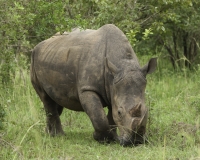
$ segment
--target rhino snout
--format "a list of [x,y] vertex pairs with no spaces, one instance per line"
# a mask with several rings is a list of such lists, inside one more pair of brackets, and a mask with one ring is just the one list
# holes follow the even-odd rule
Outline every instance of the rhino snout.
[[129,140],[127,140],[122,138],[121,140],[120,138],[120,145],[124,147],[126,147],[132,144],[134,144]]
[[132,145],[136,145],[145,143],[144,137],[141,135],[136,133],[132,133],[134,134],[130,137],[123,137],[119,138],[120,145],[124,147],[131,146]]

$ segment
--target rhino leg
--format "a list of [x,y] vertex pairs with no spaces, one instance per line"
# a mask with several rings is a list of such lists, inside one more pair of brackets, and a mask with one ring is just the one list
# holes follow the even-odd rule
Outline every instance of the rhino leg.
[[61,115],[63,108],[63,107],[59,105],[51,99],[40,84],[36,75],[33,64],[31,66],[31,82],[35,90],[39,96],[41,100],[42,101],[46,112],[47,120],[47,129],[46,129],[48,133],[53,136],[57,134],[64,134],[64,132],[61,125],[60,117],[59,116]]
[[63,107],[54,102],[49,96],[48,96],[44,98],[43,102],[46,113],[46,117],[47,125],[46,131],[52,136],[59,135],[63,135],[64,133],[64,132],[62,128],[60,118],[59,116],[61,115],[63,108]]
[[47,126],[46,130],[49,134],[53,136],[58,134],[60,135],[64,134],[64,132],[62,128],[60,118],[59,116],[61,115],[63,108],[63,107],[59,105],[51,99],[43,89],[38,85],[37,85],[32,81],[34,89],[35,89],[40,98],[43,103],[46,112],[47,122]]
[[79,97],[83,108],[89,117],[92,123],[95,130],[93,134],[94,139],[99,142],[109,142],[112,140],[114,140],[114,135],[112,130],[110,130],[109,122],[107,118],[106,114],[104,111],[103,106],[101,102],[100,97],[94,92],[90,91],[86,91],[82,93],[81,94]]
[[109,109],[108,111],[107,118],[109,122],[110,128],[112,131],[114,135],[114,140],[117,141],[118,139],[117,131],[117,127],[113,119],[112,113],[112,109]]
[[62,115],[63,107],[57,104],[57,110],[60,117],[61,113]]

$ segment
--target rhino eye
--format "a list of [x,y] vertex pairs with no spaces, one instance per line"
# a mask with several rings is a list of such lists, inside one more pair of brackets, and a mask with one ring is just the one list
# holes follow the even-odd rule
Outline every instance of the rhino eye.
[[118,110],[118,115],[121,119],[122,118],[122,114],[120,110]]

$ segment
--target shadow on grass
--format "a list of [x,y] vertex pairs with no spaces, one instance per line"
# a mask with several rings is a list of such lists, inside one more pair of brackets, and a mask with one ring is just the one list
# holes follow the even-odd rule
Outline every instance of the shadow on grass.
[[106,143],[100,143],[95,140],[94,141],[93,135],[93,131],[91,130],[92,131],[86,130],[73,130],[69,131],[71,130],[66,131],[65,129],[65,135],[61,136],[52,137],[52,139],[54,139],[58,141],[62,141],[60,142],[63,143],[63,141],[69,145],[69,144],[73,145],[90,146],[98,146],[119,145],[119,143],[115,142],[108,143],[104,142]]

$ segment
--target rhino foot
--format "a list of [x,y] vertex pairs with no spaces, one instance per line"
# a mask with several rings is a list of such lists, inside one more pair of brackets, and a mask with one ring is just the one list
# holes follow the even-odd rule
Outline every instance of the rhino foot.
[[113,141],[116,141],[115,134],[112,132],[107,131],[105,132],[99,132],[95,131],[93,134],[93,138],[100,143],[109,143]]
[[137,146],[141,144],[144,144],[148,142],[146,137],[139,135],[134,135],[133,137],[129,139],[125,138],[121,137],[123,138],[119,138],[120,145],[124,147],[131,146]]
[[50,136],[54,137],[55,136],[63,136],[67,135],[63,132],[47,132],[51,135]]
[[61,129],[62,130],[56,129],[49,129],[47,126],[46,131],[49,135],[53,137],[56,136],[61,136],[65,135],[64,131]]

